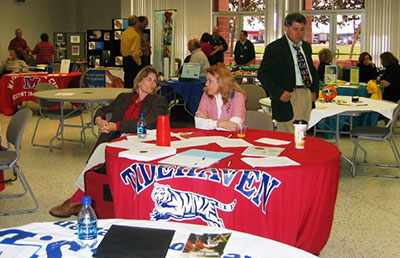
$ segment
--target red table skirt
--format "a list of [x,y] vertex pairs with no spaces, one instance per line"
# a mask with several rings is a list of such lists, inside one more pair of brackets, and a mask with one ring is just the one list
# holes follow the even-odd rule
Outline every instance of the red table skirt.
[[6,74],[1,77],[0,82],[0,112],[6,115],[11,115],[15,113],[17,105],[25,101],[31,101],[38,102],[37,98],[32,96],[35,91],[36,85],[40,83],[49,83],[54,85],[60,89],[70,87],[79,87],[79,82],[81,74],[80,72],[73,72],[68,74],[58,74],[58,73],[47,75],[49,74],[43,73],[35,74],[31,75],[17,74]]
[[[252,168],[240,160],[241,154],[245,147],[231,148],[222,148],[216,144],[194,147],[198,149],[232,152],[235,154],[215,164],[212,168],[194,169],[158,164],[157,160],[146,163],[117,157],[121,149],[106,147],[106,159],[107,171],[114,202],[114,211],[117,218],[179,221],[204,225],[224,227],[276,240],[302,249],[318,255],[327,242],[332,224],[340,170],[340,152],[336,146],[315,138],[307,137],[305,150],[295,149],[293,143],[281,146],[287,148],[280,156],[286,156],[300,163],[300,166],[292,166],[269,168]],[[263,137],[268,137],[293,141],[293,134],[256,130],[248,130],[245,140],[260,146],[254,140]],[[195,134],[212,135],[228,135],[228,132],[198,131]],[[189,148],[178,149],[179,153]],[[232,164],[227,168],[230,159]],[[174,131],[185,131],[182,129]]]

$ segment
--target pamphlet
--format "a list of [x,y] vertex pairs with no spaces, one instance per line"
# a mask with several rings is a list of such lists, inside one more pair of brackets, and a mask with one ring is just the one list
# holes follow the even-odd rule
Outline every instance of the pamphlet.
[[159,163],[175,165],[183,166],[188,167],[198,167],[200,168],[205,167],[209,167],[213,164],[229,156],[233,155],[233,153],[225,152],[219,152],[211,151],[196,149],[192,149],[187,151],[183,152],[159,161]]
[[149,161],[161,158],[172,155],[176,153],[176,148],[170,147],[166,147],[158,146],[147,144],[143,144],[141,145],[135,146],[135,148],[120,152],[118,155],[118,157],[131,159],[141,161]]
[[336,65],[326,65],[325,68],[325,72],[324,77],[325,83],[336,83],[337,77],[337,73],[338,69]]
[[278,157],[285,149],[286,148],[274,147],[254,146],[248,146],[242,153],[242,155],[247,156],[265,157],[270,156]]
[[359,82],[359,67],[350,67],[350,84],[358,84]]
[[180,257],[185,258],[190,257],[194,257],[198,258],[203,257],[221,257],[224,249],[232,233],[211,234],[205,233],[203,235],[199,235],[191,233],[187,241],[183,251]]

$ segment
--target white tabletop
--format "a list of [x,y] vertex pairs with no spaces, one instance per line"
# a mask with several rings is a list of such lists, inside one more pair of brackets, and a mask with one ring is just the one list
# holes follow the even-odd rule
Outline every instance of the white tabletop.
[[[390,119],[392,119],[393,112],[397,105],[397,104],[389,101],[379,100],[362,97],[359,98],[360,101],[357,103],[351,103],[351,96],[337,96],[334,102],[323,102],[317,101],[315,102],[316,106],[311,112],[311,114],[308,127],[310,128],[316,124],[324,118],[332,116],[343,113],[352,112],[357,112],[361,113],[368,112],[377,112]],[[269,107],[271,106],[271,98],[263,98],[259,100],[259,104]],[[342,104],[338,104],[337,101],[342,101]]]
[[60,102],[61,101],[69,101],[79,103],[91,103],[108,102],[114,100],[119,94],[124,93],[132,92],[132,89],[118,88],[68,88],[64,89],[59,89],[49,90],[36,92],[32,95],[38,98],[47,99],[47,100]]
[[[358,103],[351,103],[351,96],[338,96],[335,98],[335,102],[325,102],[316,101],[316,108],[311,111],[311,115],[309,123],[309,129],[316,124],[324,118],[347,112],[361,112],[359,113],[368,112],[377,112],[390,119],[392,119],[393,112],[397,105],[397,104],[389,101],[379,100],[362,97],[360,97]],[[338,104],[337,101],[343,101],[343,104]]]
[[[98,220],[98,226],[99,230],[98,243],[100,243],[108,229],[113,225],[121,225],[148,228],[154,228],[176,230],[170,246],[180,246],[183,248],[191,233],[201,234],[206,233],[212,234],[219,233],[232,233],[224,249],[224,254],[236,254],[231,257],[268,257],[291,258],[315,258],[316,256],[291,246],[278,242],[264,238],[227,229],[210,227],[191,224],[168,222],[133,220],[109,219],[111,220]],[[3,251],[1,257],[29,257],[35,253],[38,257],[47,257],[46,249],[51,245],[62,253],[62,257],[92,257],[92,253],[89,249],[73,250],[77,243],[76,228],[76,221],[71,222],[65,221],[63,222],[56,222],[34,223],[15,228],[5,229],[0,229],[0,252]],[[180,257],[182,250],[169,249],[166,258]],[[16,241],[3,241],[7,238],[9,239],[15,235],[15,229],[22,230],[27,233],[20,234]],[[54,242],[63,243],[63,247],[57,246]],[[18,251],[25,251],[24,256]],[[67,241],[72,241],[66,245]],[[8,229],[11,232],[7,233]]]

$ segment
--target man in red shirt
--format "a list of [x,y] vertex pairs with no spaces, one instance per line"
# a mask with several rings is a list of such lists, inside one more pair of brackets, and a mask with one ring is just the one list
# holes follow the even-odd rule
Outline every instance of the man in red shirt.
[[13,47],[19,48],[18,49],[22,52],[29,52],[30,50],[30,49],[27,44],[27,43],[22,37],[22,30],[20,29],[16,29],[15,33],[16,37],[10,41],[8,48],[9,49]]

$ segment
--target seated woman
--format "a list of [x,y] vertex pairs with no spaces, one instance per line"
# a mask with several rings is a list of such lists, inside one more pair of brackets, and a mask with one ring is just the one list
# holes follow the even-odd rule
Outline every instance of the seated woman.
[[28,66],[25,61],[22,60],[18,58],[19,54],[19,50],[17,48],[13,47],[9,49],[9,53],[10,55],[6,60],[4,64],[0,66],[0,74],[7,73],[19,72],[20,68],[21,68],[23,72],[27,72],[29,67]]
[[[87,170],[100,163],[104,162],[104,154],[106,142],[110,141],[118,137],[123,133],[136,133],[136,128],[140,113],[144,114],[149,129],[156,129],[158,115],[167,115],[167,100],[163,97],[155,93],[158,79],[158,73],[152,66],[145,66],[138,74],[134,80],[133,93],[122,93],[110,104],[99,109],[95,115],[95,121],[101,132],[94,149],[89,159],[85,168],[77,180],[75,184],[78,188],[74,195],[62,204],[52,208],[49,213],[56,217],[68,217],[79,212],[81,205],[81,198],[84,194],[84,174]],[[105,121],[105,116],[108,112],[112,114],[110,121]]]
[[381,78],[380,85],[385,87],[383,97],[384,100],[388,100],[397,103],[400,99],[400,66],[396,57],[390,52],[385,52],[380,55],[382,67],[383,66],[386,68]]
[[356,65],[360,68],[359,73],[359,82],[363,82],[366,83],[371,80],[375,80],[378,75],[378,73],[375,65],[372,61],[372,57],[368,52],[364,52],[360,54],[359,59],[359,63]]
[[333,55],[332,51],[328,48],[324,48],[319,51],[318,55],[320,62],[319,66],[318,67],[318,73],[319,79],[320,81],[324,81],[325,67],[326,65],[330,65],[333,59]]
[[200,101],[198,109],[195,116],[195,127],[199,129],[212,130],[216,129],[221,130],[235,131],[244,124],[246,109],[245,104],[246,94],[242,88],[238,84],[227,67],[221,63],[216,64],[207,69],[207,78],[205,90]]

